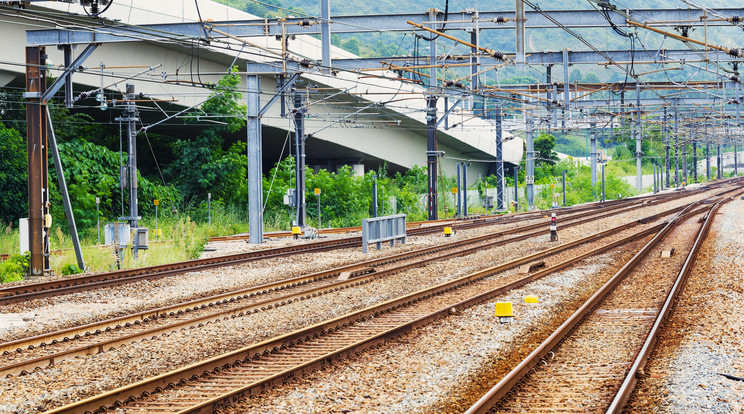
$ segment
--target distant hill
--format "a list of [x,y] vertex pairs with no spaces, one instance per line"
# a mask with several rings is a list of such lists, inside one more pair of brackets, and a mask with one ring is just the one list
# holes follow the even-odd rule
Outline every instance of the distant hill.
[[[410,33],[347,34],[333,36],[333,44],[360,56],[367,57],[412,55],[416,49],[415,39]],[[360,0],[346,0],[342,2],[331,1],[331,15],[390,14],[416,12],[424,12],[433,6],[444,11],[446,1],[414,0],[403,1],[393,0],[364,1]],[[320,16],[320,0],[215,0],[221,3],[243,10],[261,17],[292,16]],[[589,50],[587,46],[561,29],[527,30],[527,52],[568,48],[572,50]],[[631,49],[630,41],[608,29],[586,29],[577,31],[595,47],[601,50]],[[458,12],[470,7],[482,11],[510,11],[515,9],[514,0],[450,0],[449,11]],[[732,27],[725,29],[710,29],[707,37],[710,44],[734,47],[744,47],[744,35],[741,30]],[[481,44],[486,47],[512,53],[515,49],[513,32],[505,36],[503,31],[482,31]],[[678,0],[636,1],[631,3],[609,0],[619,8],[676,8],[685,9],[690,7]],[[583,65],[580,70],[587,79],[596,79],[607,82],[622,80],[619,72]],[[635,40],[635,49],[656,50],[662,43],[663,36],[638,28],[638,36],[641,41]],[[554,9],[592,9],[595,5],[586,0],[565,0],[557,4],[553,2],[536,2],[547,11]],[[500,69],[499,79],[494,71],[483,75],[485,82],[495,83],[519,75],[511,68]],[[649,80],[682,80],[691,76],[691,71],[679,71],[674,73],[659,73],[646,78]],[[737,7],[728,0],[705,0],[705,5],[710,8]],[[685,49],[684,44],[668,38],[662,45],[666,48]],[[448,34],[470,41],[469,35],[461,31],[452,31]],[[701,29],[691,33],[692,38],[702,40],[704,36]],[[468,53],[467,48],[457,46],[452,53]],[[452,41],[442,40],[439,47],[453,47]],[[425,41],[418,41],[419,50],[427,46]],[[636,73],[644,72],[645,68],[637,68]],[[536,73],[527,76],[544,76]]]

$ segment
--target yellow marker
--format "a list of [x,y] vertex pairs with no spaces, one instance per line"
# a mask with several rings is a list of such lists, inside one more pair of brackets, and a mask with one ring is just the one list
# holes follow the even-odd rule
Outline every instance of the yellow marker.
[[158,237],[162,237],[162,229],[155,229],[155,236]]
[[455,194],[458,192],[456,187],[453,187],[451,190],[452,193]]
[[321,193],[321,189],[319,188],[314,188],[314,194],[316,195],[320,195]]
[[300,233],[300,227],[294,226],[292,228],[292,233],[294,238],[296,239],[299,237]]
[[153,205],[158,206],[159,204],[159,199],[154,199],[153,201]]
[[535,295],[529,295],[525,297],[524,302],[527,303],[539,303],[538,297]]
[[452,235],[452,228],[450,227],[445,227],[443,228],[443,232],[446,238]]
[[512,303],[510,302],[497,302],[495,305],[495,316],[498,317],[512,317],[513,315],[512,307]]

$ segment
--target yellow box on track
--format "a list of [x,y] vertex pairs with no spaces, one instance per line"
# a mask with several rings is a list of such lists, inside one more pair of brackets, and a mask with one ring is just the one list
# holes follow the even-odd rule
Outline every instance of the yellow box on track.
[[498,317],[512,317],[513,315],[512,304],[511,302],[497,302],[495,305],[495,316]]

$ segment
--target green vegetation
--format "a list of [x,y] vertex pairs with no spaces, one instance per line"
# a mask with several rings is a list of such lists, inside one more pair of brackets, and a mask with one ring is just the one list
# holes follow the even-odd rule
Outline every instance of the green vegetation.
[[0,263],[0,283],[6,283],[21,280],[28,274],[29,264],[29,255],[27,254],[22,255],[18,254],[13,254],[5,261]]

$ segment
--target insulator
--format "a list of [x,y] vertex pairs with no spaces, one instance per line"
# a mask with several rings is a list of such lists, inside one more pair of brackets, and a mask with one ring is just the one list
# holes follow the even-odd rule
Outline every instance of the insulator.
[[734,82],[741,82],[741,78],[738,76],[734,75],[730,77],[730,80]]
[[736,24],[737,23],[741,22],[742,18],[741,16],[736,15],[731,17],[731,22]]
[[729,50],[728,54],[735,57],[744,57],[744,50],[740,48],[735,48]]
[[309,19],[304,19],[300,22],[300,26],[306,27],[311,25],[311,23]]
[[504,60],[504,55],[502,52],[498,51],[493,51],[491,55],[493,57],[500,60]]
[[494,22],[498,24],[503,24],[507,21],[506,20],[503,16],[499,16],[494,19]]

